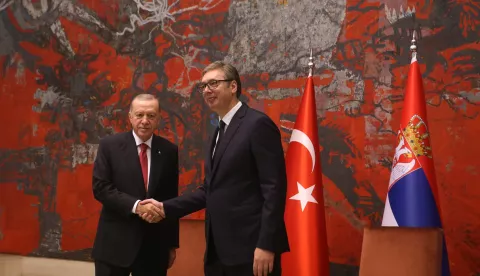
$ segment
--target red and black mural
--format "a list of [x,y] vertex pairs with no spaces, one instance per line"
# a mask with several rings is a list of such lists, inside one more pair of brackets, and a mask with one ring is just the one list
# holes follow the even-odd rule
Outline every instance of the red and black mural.
[[[480,2],[472,0],[354,0],[291,1],[287,0],[26,0],[0,0],[0,121],[2,128],[0,139],[0,252],[84,260],[89,258],[100,208],[91,191],[91,173],[99,138],[129,129],[127,118],[128,106],[133,96],[139,93],[152,93],[160,98],[162,122],[157,132],[179,145],[181,162],[181,194],[195,189],[203,179],[203,144],[214,127],[216,116],[204,105],[201,95],[194,91],[202,69],[212,61],[223,60],[233,63],[240,71],[244,88],[242,100],[272,117],[282,131],[286,150],[307,75],[307,59],[312,48],[316,67],[314,72],[330,254],[333,275],[354,275],[358,272],[363,225],[380,225],[395,144],[395,131],[398,126],[410,56],[409,51],[412,29],[419,33],[418,58],[422,68],[428,106],[428,116],[447,243],[453,275],[480,275],[480,233],[480,212],[476,205],[480,198],[480,187],[476,185],[480,169],[480,146],[476,144],[480,130],[480,44]],[[191,219],[203,219],[203,212],[187,217]]]

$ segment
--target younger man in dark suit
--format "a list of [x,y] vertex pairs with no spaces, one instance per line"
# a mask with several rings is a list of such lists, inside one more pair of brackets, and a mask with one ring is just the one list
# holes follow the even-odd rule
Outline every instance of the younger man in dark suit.
[[[239,101],[241,86],[239,74],[234,66],[221,62],[214,62],[204,70],[199,90],[210,109],[218,114],[220,121],[219,126],[209,142],[210,148],[205,157],[205,183],[194,192],[161,203],[154,200],[148,200],[141,203],[152,203],[164,210],[167,219],[181,217],[206,207],[206,237],[205,272],[206,276],[252,276],[281,275],[280,254],[289,250],[289,246],[284,221],[284,214],[287,181],[284,156],[280,133],[274,122],[266,115]],[[143,218],[150,220],[149,214],[145,214]]]

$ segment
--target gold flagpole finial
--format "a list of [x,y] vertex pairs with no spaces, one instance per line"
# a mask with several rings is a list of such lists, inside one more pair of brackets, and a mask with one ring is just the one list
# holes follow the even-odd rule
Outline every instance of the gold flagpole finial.
[[308,66],[309,66],[309,77],[312,76],[313,76],[313,70],[314,66],[313,59],[313,51],[314,50],[310,49],[310,54]]

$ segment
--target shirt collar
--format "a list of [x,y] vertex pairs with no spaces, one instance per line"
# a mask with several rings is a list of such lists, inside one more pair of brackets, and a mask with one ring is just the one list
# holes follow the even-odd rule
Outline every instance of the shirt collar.
[[239,110],[242,105],[242,103],[240,100],[232,109],[225,114],[223,118],[220,118],[220,120],[221,120],[228,126],[233,118],[233,117],[238,110]]
[[151,146],[153,135],[146,141],[144,142],[138,137],[134,131],[132,131],[136,144],[137,148],[140,144],[144,143],[147,144],[150,149],[151,147]]

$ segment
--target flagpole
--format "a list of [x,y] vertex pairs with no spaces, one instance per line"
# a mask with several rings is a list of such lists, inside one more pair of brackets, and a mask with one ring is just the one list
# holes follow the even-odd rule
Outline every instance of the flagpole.
[[310,49],[310,55],[308,64],[309,68],[309,75],[307,76],[312,77],[313,75],[313,70],[314,66],[313,59],[313,51],[314,50]]
[[416,60],[417,50],[416,42],[417,44],[416,37],[416,30],[413,30],[412,38],[411,43],[410,50],[412,53],[412,60]]

